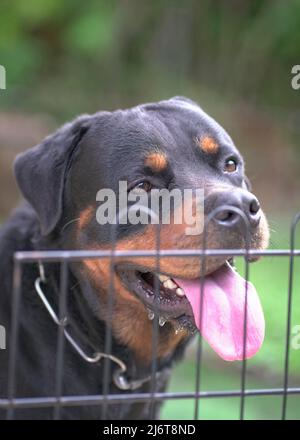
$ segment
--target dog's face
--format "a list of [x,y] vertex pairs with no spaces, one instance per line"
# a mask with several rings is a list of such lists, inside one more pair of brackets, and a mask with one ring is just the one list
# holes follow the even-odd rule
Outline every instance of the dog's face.
[[[249,183],[245,176],[243,159],[227,133],[195,103],[184,98],[174,98],[170,100],[114,112],[101,112],[92,116],[84,116],[67,125],[36,148],[21,155],[16,161],[16,174],[21,190],[36,211],[40,220],[42,234],[53,238],[62,248],[83,249],[111,249],[111,239],[115,238],[115,250],[155,250],[159,244],[160,249],[198,249],[204,246],[209,249],[237,249],[245,246],[246,230],[252,248],[259,249],[267,247],[269,234],[265,217],[256,198],[249,190]],[[116,338],[133,349],[141,360],[149,360],[151,356],[152,323],[153,309],[160,315],[158,357],[168,355],[189,333],[195,324],[190,302],[185,295],[180,280],[184,283],[197,279],[204,273],[208,277],[226,266],[226,257],[208,257],[203,261],[196,257],[161,257],[158,268],[157,257],[115,257],[114,274],[110,277],[111,259],[87,260],[72,266],[84,286],[88,285],[94,296],[92,301],[96,312],[102,319],[107,320],[108,297],[112,282],[115,292],[111,325]],[[161,224],[159,228],[154,224],[99,224],[97,213],[100,204],[96,199],[98,191],[105,188],[113,191],[119,201],[119,181],[126,181],[129,194],[138,194],[143,190],[150,195],[153,189],[204,190],[204,206],[205,234],[188,235],[186,220],[176,222],[176,207],[168,224]],[[195,216],[195,200],[192,196],[190,202]]]

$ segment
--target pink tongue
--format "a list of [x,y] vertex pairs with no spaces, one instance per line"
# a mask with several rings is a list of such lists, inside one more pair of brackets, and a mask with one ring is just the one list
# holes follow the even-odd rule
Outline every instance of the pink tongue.
[[[245,354],[245,358],[250,358],[259,350],[263,342],[265,329],[265,323],[262,308],[255,288],[249,281],[248,283],[228,264],[226,264],[209,276],[205,277],[203,292],[203,302],[202,317],[200,318],[200,302],[201,294],[200,279],[196,280],[191,280],[175,279],[176,283],[184,290],[193,310],[195,322],[198,328],[203,336],[220,357],[227,361],[242,360],[244,357],[244,317],[245,305],[246,285],[248,285],[247,294],[247,321]],[[200,319],[202,320],[200,329]]]

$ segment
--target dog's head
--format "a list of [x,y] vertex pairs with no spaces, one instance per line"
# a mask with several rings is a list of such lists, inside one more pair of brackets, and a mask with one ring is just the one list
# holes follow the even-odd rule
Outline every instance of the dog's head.
[[[64,126],[36,147],[20,155],[16,160],[15,171],[18,183],[25,197],[35,210],[40,223],[41,235],[49,238],[48,242],[65,249],[111,249],[113,239],[116,250],[155,250],[159,244],[160,249],[188,250],[201,248],[214,249],[237,249],[245,246],[245,239],[251,248],[259,249],[267,247],[269,234],[266,220],[257,199],[250,191],[249,182],[245,175],[243,159],[228,134],[194,102],[180,97],[156,103],[142,105],[129,109],[83,116]],[[234,280],[227,261],[231,256],[200,258],[180,255],[160,258],[159,264],[155,256],[114,258],[114,278],[110,278],[111,263],[109,257],[96,260],[87,259],[72,266],[85,289],[93,292],[90,302],[101,319],[107,320],[108,294],[112,280],[115,292],[111,325],[116,338],[133,349],[142,360],[151,358],[152,318],[156,310],[160,318],[158,356],[164,356],[172,351],[198,323],[197,304],[192,299],[199,296],[195,290],[200,290],[199,278],[204,274],[212,296],[221,295],[223,304],[215,297],[207,308],[207,314],[215,312],[216,317],[209,320],[225,320],[223,324],[219,322],[211,332],[233,323],[226,323],[227,315],[240,320],[236,304],[226,313],[228,298],[234,296],[238,281]],[[153,223],[153,213],[146,212],[147,223],[120,219],[119,205],[124,194],[120,195],[120,181],[126,182],[125,200],[132,206],[132,197],[142,195],[148,197],[156,190],[191,190],[190,197],[184,203],[191,208],[193,220],[203,214],[204,228],[195,233],[187,233],[191,225],[174,202],[171,210],[170,221],[162,223],[161,210]],[[104,208],[103,202],[108,202],[98,190],[106,190],[106,194],[115,197],[116,206],[108,205]],[[198,211],[195,193],[200,189],[204,199],[203,211]],[[229,292],[225,301],[221,292],[217,293],[216,286],[228,285]],[[232,357],[232,353],[223,355],[224,358],[241,358],[241,353]],[[217,335],[211,342],[215,349]],[[229,339],[234,337],[225,331]],[[141,209],[133,212],[141,214]]]

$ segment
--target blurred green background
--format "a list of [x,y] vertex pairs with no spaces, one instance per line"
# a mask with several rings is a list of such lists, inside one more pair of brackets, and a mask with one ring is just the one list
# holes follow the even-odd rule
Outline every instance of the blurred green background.
[[[227,129],[246,159],[248,175],[270,221],[273,249],[288,247],[290,224],[293,216],[300,208],[300,150],[299,146],[300,124],[300,92],[291,88],[291,67],[300,63],[300,1],[262,0],[234,0],[140,1],[136,0],[108,1],[10,0],[2,0],[0,8],[0,62],[7,70],[7,89],[0,91],[0,220],[4,221],[19,199],[11,169],[13,158],[19,152],[33,145],[63,122],[79,114],[134,105],[141,102],[163,99],[176,95],[185,95],[197,101]],[[259,354],[248,362],[247,388],[282,387],[287,307],[288,259],[271,257],[250,266],[250,275],[260,294],[266,317],[266,340]],[[218,390],[239,389],[241,365],[222,362],[204,345],[200,385],[202,390]],[[200,418],[239,418],[239,398],[225,399],[203,399],[200,403]],[[282,397],[247,397],[245,418],[280,418]],[[195,384],[195,346],[192,347],[172,378],[171,389],[179,391],[193,391]],[[192,418],[194,409],[194,401],[176,401],[165,404],[162,417],[175,418]],[[300,261],[296,258],[295,267],[292,326],[300,325]],[[290,386],[300,386],[300,350],[291,349]],[[292,396],[288,401],[288,418],[300,418],[300,398]],[[241,272],[244,266],[241,260],[239,264]]]

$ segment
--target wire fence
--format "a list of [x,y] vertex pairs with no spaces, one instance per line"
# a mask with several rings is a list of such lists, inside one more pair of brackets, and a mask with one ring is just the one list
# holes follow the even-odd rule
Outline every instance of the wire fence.
[[[290,338],[291,334],[292,301],[294,286],[295,258],[300,257],[300,249],[295,248],[297,226],[300,220],[300,211],[295,217],[291,225],[289,249],[267,250],[258,250],[250,249],[246,242],[245,249],[206,249],[205,239],[202,249],[160,250],[160,232],[158,227],[156,250],[115,250],[116,239],[111,240],[113,244],[110,250],[94,251],[24,251],[15,253],[14,260],[12,303],[12,318],[9,345],[9,357],[7,398],[0,398],[0,409],[6,410],[7,419],[14,419],[16,409],[23,408],[53,408],[53,419],[60,419],[62,408],[84,406],[100,406],[99,418],[106,419],[109,405],[149,402],[149,419],[153,419],[155,415],[154,406],[156,402],[171,400],[194,399],[194,420],[199,418],[199,400],[204,399],[213,399],[234,397],[240,399],[239,412],[240,419],[245,419],[245,399],[250,396],[282,396],[281,415],[282,419],[286,419],[288,395],[300,395],[300,387],[289,387]],[[246,389],[247,360],[243,357],[239,389],[229,390],[206,391],[201,389],[202,353],[202,336],[197,341],[195,388],[193,392],[156,392],[157,368],[157,350],[159,326],[158,318],[153,319],[153,332],[151,378],[150,392],[141,392],[126,381],[126,365],[112,354],[112,333],[110,325],[106,325],[105,341],[103,353],[87,353],[73,337],[68,330],[68,320],[67,301],[70,263],[89,259],[98,260],[110,258],[109,302],[108,307],[110,318],[113,312],[114,284],[114,266],[119,257],[129,257],[137,260],[143,257],[155,257],[158,274],[161,261],[165,258],[172,257],[198,258],[202,262],[203,280],[205,271],[205,262],[208,257],[245,257],[245,280],[249,279],[249,257],[284,257],[289,259],[289,263],[284,357],[283,386],[278,388]],[[40,276],[36,281],[36,291],[52,319],[58,328],[55,377],[55,396],[33,397],[16,397],[16,365],[17,361],[20,303],[22,295],[22,274],[25,263],[39,265]],[[63,395],[63,382],[64,354],[66,344],[70,344],[76,353],[88,363],[104,363],[103,386],[101,395]],[[60,263],[59,309],[56,313],[44,294],[42,287],[45,280],[43,270],[45,263]],[[244,327],[244,355],[246,352],[247,320],[247,286],[245,290]],[[114,379],[119,385],[119,393],[110,393],[110,387],[112,372],[112,365],[116,366],[114,370]],[[202,300],[204,282],[200,282]],[[155,295],[158,295],[159,286],[157,284]],[[200,330],[202,318],[200,315]]]

